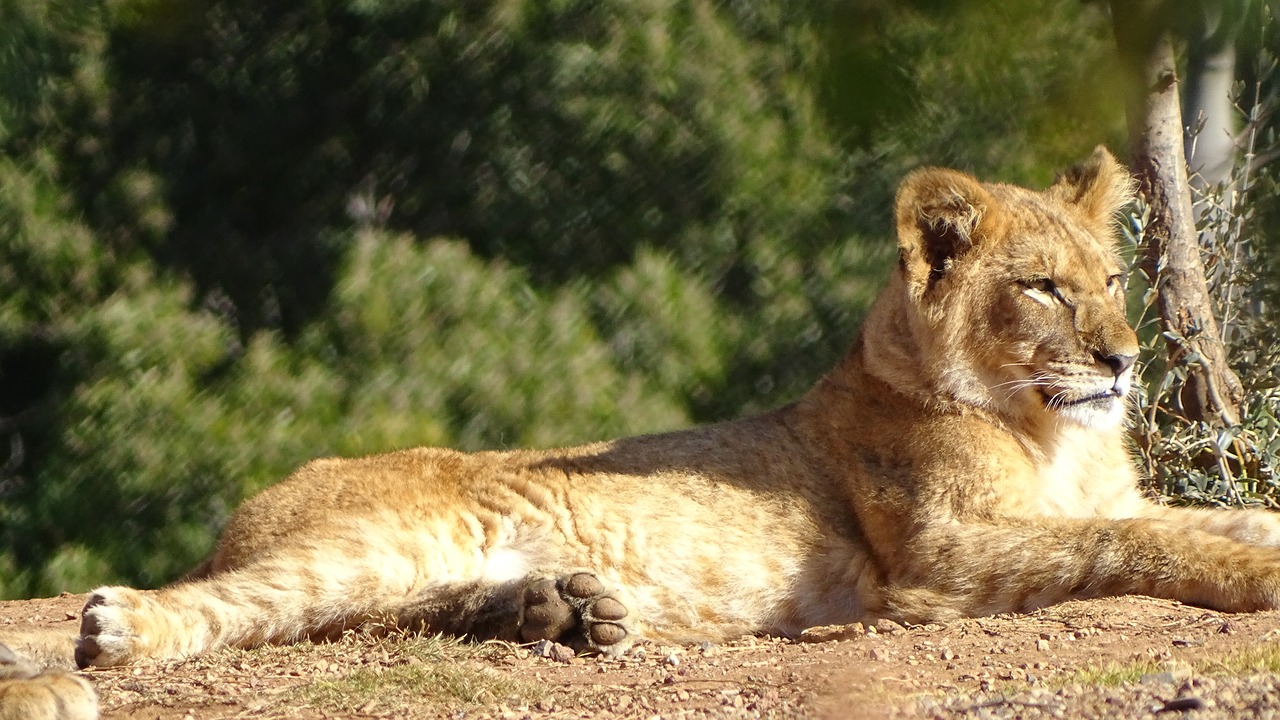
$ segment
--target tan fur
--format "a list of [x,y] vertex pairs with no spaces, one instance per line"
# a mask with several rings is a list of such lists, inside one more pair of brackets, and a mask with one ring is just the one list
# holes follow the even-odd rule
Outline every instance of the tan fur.
[[153,592],[101,587],[86,606],[78,654],[81,664],[105,665],[330,634],[371,620],[525,639],[582,633],[582,645],[616,653],[638,638],[672,640],[719,639],[745,631],[792,634],[808,626],[887,616],[910,622],[1034,608],[1071,598],[1140,592],[1235,612],[1277,607],[1280,595],[1280,522],[1265,512],[1186,510],[1162,507],[1141,496],[1122,427],[1137,341],[1124,319],[1121,268],[1111,238],[1117,210],[1131,197],[1131,180],[1102,149],[1043,192],[981,182],[956,171],[925,168],[904,179],[895,210],[901,262],[848,355],[803,398],[776,411],[735,422],[561,450],[466,453],[420,448],[358,459],[316,460],[240,508],[200,577]]
[[96,720],[98,716],[96,693],[86,680],[73,674],[54,670],[43,670],[17,658],[5,645],[0,645],[0,720]]

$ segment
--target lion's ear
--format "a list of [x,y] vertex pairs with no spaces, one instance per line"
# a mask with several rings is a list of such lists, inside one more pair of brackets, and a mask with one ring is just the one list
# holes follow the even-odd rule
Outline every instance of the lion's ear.
[[1077,206],[1089,217],[1100,223],[1111,223],[1122,209],[1133,201],[1136,188],[1135,182],[1127,169],[1122,165],[1102,146],[1098,146],[1090,157],[1061,174],[1045,192],[1052,197]]
[[956,260],[974,246],[988,210],[993,202],[990,195],[975,178],[957,171],[937,168],[924,168],[913,172],[904,179],[898,190],[895,207],[900,261],[907,280],[917,294],[922,293],[947,274]]

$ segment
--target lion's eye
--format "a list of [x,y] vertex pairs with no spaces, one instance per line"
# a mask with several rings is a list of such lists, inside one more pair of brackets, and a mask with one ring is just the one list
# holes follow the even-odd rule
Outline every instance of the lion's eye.
[[1035,278],[1021,282],[1027,289],[1032,290],[1048,295],[1057,296],[1057,288],[1054,282],[1048,278]]
[[1020,281],[1024,294],[1042,304],[1050,305],[1056,302],[1065,305],[1069,304],[1054,281],[1046,277],[1039,277]]
[[1119,273],[1110,275],[1107,279],[1107,289],[1112,292],[1115,292],[1124,288],[1126,277],[1122,274]]
[[1057,295],[1057,286],[1049,278],[1037,278],[1027,282],[1027,287],[1032,288],[1032,290],[1042,292],[1046,295]]

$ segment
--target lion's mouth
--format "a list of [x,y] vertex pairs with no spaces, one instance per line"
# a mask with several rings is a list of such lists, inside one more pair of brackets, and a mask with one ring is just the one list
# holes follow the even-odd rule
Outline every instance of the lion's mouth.
[[1071,398],[1061,392],[1053,393],[1042,391],[1042,397],[1046,406],[1051,409],[1062,409],[1092,404],[1105,405],[1123,396],[1123,391],[1117,387],[1112,387],[1106,390],[1092,394]]
[[1059,400],[1056,404],[1060,406],[1066,407],[1098,402],[1109,402],[1122,396],[1122,392],[1117,388],[1113,387],[1105,391],[1071,400]]
[[1114,428],[1123,421],[1125,414],[1124,399],[1128,390],[1127,378],[1121,377],[1109,386],[1099,384],[1083,387],[1077,385],[1071,389],[1050,386],[1040,388],[1044,408],[1057,417],[1089,428],[1102,429]]

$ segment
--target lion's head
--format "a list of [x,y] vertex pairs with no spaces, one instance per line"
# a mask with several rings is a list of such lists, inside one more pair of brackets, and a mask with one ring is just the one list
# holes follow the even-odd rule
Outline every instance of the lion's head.
[[[1069,171],[1043,192],[979,181],[958,171],[929,168],[909,174],[898,191],[896,214],[901,263],[890,292],[902,304],[889,323],[881,323],[881,332],[898,336],[884,339],[898,348],[880,363],[883,378],[1020,420],[1058,419],[1093,428],[1113,428],[1122,422],[1139,344],[1125,318],[1125,266],[1116,253],[1114,235],[1118,211],[1132,199],[1133,180],[1108,152],[1100,148],[1086,161]],[[898,361],[914,355],[918,377],[910,380],[891,366],[896,354]]]

